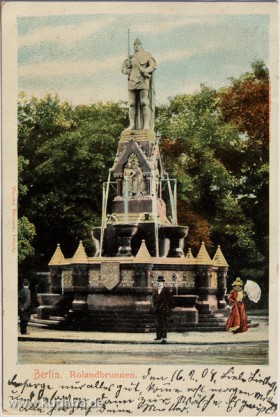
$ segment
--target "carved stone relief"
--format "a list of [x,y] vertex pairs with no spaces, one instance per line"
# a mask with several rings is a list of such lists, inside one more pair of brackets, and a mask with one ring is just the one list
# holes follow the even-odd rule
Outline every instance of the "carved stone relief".
[[212,271],[211,276],[211,287],[213,288],[217,288],[218,284],[217,277],[218,279],[217,274],[217,272],[216,271]]
[[101,286],[101,275],[100,270],[90,270],[89,273],[89,286],[92,287],[97,287]]
[[108,262],[104,263],[101,263],[101,279],[102,283],[106,288],[110,290],[114,288],[115,286],[119,284],[120,280],[120,264],[117,262]]
[[195,279],[195,272],[193,271],[161,271],[153,270],[152,275],[152,279],[155,284],[158,275],[163,275],[165,279],[165,285],[170,286],[179,285],[177,286],[184,287],[194,287]]
[[134,281],[134,272],[131,270],[123,270],[121,274],[121,281],[120,286],[123,287],[133,287]]
[[140,196],[144,194],[145,185],[142,168],[141,170],[139,162],[137,155],[133,153],[131,153],[125,166],[124,171],[124,185],[123,187],[124,195],[127,195],[129,197],[136,196]]
[[71,288],[73,285],[72,272],[71,270],[67,270],[62,272],[62,277],[63,287],[66,288]]

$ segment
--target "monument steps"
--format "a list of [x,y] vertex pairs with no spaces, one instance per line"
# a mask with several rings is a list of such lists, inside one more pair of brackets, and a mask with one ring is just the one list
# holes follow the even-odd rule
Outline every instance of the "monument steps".
[[210,324],[214,322],[225,322],[227,321],[227,317],[219,318],[214,317],[202,318],[199,317],[199,322],[210,323]]
[[[74,328],[85,331],[92,331],[141,333],[151,332],[155,332],[155,316],[154,312],[147,310],[123,309],[105,310],[101,309],[97,310],[77,311],[71,311],[63,317],[58,315],[53,315],[43,319],[33,315],[32,322],[36,325],[40,325],[50,327],[70,330]],[[168,328],[170,332],[201,331],[224,331],[228,315],[228,311],[210,312],[198,314],[195,308],[173,310],[169,319]]]
[[[107,310],[103,311],[96,311],[92,310],[87,312],[87,315],[92,318],[96,318],[103,319],[107,318],[112,319],[127,319],[128,321],[137,317],[141,314],[141,319],[145,320],[146,319],[150,319],[153,315],[152,313],[148,312],[138,312],[136,311],[132,312],[131,310],[125,311],[111,311]],[[71,315],[76,314],[80,314],[76,312],[75,313],[73,312],[69,314]]]
[[52,320],[59,322],[63,322],[65,321],[65,317],[59,316],[50,316],[49,319]]
[[97,323],[89,322],[83,323],[78,320],[71,324],[75,324],[75,329],[86,331],[112,332],[112,333],[116,332],[131,333],[138,333],[153,332],[156,326],[150,323],[148,324],[140,324],[136,322],[134,323],[127,323],[123,322],[117,323],[116,320],[113,327],[112,322],[95,322]]
[[221,318],[228,316],[228,312],[229,313],[225,308],[224,310],[220,310],[204,311],[199,314],[201,318],[206,319],[209,317],[214,318],[212,317]]
[[[88,310],[86,313],[82,311],[72,311],[63,317],[59,315],[53,315],[48,318],[43,319],[38,318],[36,314],[32,315],[32,325],[56,329],[89,331],[106,332],[149,333],[155,332],[155,316],[153,312],[148,310],[115,309],[111,310]],[[173,310],[169,319],[168,328],[168,332],[178,332],[182,333],[192,331],[199,331],[203,332],[216,331],[226,331],[226,323],[229,313],[228,309],[204,313],[198,315],[191,309],[184,310]],[[248,327],[256,327],[260,323],[252,323],[250,318],[248,318]]]
[[199,320],[198,323],[198,325],[201,325],[203,327],[207,327],[220,326],[220,325],[224,326],[226,324],[227,320],[220,321],[222,320],[203,321]]
[[222,332],[226,331],[226,330],[225,326],[214,326],[210,328],[208,327],[202,327],[198,326],[193,329],[191,329],[191,331],[198,332]]
[[[78,327],[85,328],[89,330],[98,331],[131,332],[155,332],[155,316],[153,312],[139,311],[99,311],[87,311],[87,320],[83,324],[83,313],[73,312],[69,315],[69,326],[71,322],[74,327]],[[173,311],[170,317],[168,325],[169,331],[182,332],[186,330],[196,330],[198,317],[195,311],[191,310],[183,311]],[[209,322],[207,328],[215,326],[215,328],[225,327],[225,323],[224,321],[218,325],[216,321],[213,323]]]
[[42,327],[46,327],[50,326],[57,327],[66,320],[62,317],[58,317],[60,318],[58,320],[51,317],[48,318],[50,319],[42,319],[38,318],[36,314],[34,315],[32,315],[31,320],[30,322],[34,324],[39,325]]

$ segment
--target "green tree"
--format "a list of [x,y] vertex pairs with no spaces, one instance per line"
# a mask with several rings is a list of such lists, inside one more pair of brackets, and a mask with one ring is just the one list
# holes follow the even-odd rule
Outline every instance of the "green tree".
[[34,238],[36,234],[35,227],[25,216],[23,216],[18,219],[18,260],[20,264],[27,258],[29,258],[33,256],[35,252],[34,248],[31,244],[31,243]]
[[[66,256],[72,256],[78,245],[80,239],[84,240],[89,255],[93,250],[90,232],[92,227],[100,224],[102,197],[102,184],[106,179],[109,169],[113,164],[119,136],[127,121],[126,111],[121,103],[96,104],[71,108],[66,103],[60,103],[57,97],[53,98],[48,97],[40,101],[35,100],[35,111],[33,98],[31,107],[29,102],[24,103],[24,117],[28,120],[26,109],[31,109],[35,127],[29,122],[30,135],[19,136],[20,148],[25,157],[31,158],[25,180],[29,188],[29,192],[22,200],[21,210],[36,226],[36,237],[34,243],[36,251],[37,268],[46,269],[57,243],[60,243]],[[42,106],[45,119],[51,124],[50,132],[42,121],[39,127],[37,121],[38,117],[37,112],[42,118]],[[20,120],[23,120],[22,111],[23,106],[19,106]],[[26,132],[23,122],[22,132]]]
[[231,120],[225,120],[221,106],[221,96],[219,92],[202,85],[200,91],[191,95],[178,96],[170,100],[170,105],[162,106],[158,111],[157,128],[162,132],[162,147],[164,159],[167,170],[174,177],[178,179],[178,216],[181,223],[193,225],[193,212],[197,217],[197,227],[191,226],[187,244],[198,247],[201,240],[205,241],[209,251],[213,254],[212,245],[221,244],[224,253],[230,265],[232,274],[244,273],[244,278],[260,277],[260,270],[263,274],[264,258],[256,242],[256,232],[254,223],[242,205],[241,191],[243,193],[242,173],[244,169],[244,161],[246,157],[247,145],[244,139],[244,132]]
[[230,85],[219,92],[221,111],[221,119],[223,122],[232,123],[243,136],[243,143],[244,151],[240,158],[241,166],[236,176],[238,185],[237,189],[240,206],[245,214],[252,222],[255,233],[254,239],[261,255],[258,257],[259,261],[260,267],[255,273],[262,274],[263,278],[268,276],[269,236],[269,120],[269,72],[263,61],[257,61],[252,64],[252,71],[244,74],[237,78],[232,78]]
[[[36,232],[34,224],[31,223],[26,216],[22,215],[18,220],[18,260],[20,265],[22,266],[25,260],[30,258],[34,255],[35,251],[34,247],[32,245]],[[27,185],[23,183],[22,177],[22,173],[28,168],[28,161],[21,156],[19,156],[18,161],[18,191],[19,195],[18,204],[19,210],[20,210],[22,198],[27,195],[28,191]]]
[[[169,174],[178,180],[178,217],[180,224],[190,225],[190,229],[186,244],[196,251],[203,239],[212,255],[216,245],[220,243],[231,268],[231,275],[241,274],[245,278],[253,278],[261,282],[267,273],[268,239],[268,144],[269,124],[268,101],[269,81],[267,68],[260,61],[252,64],[252,71],[230,81],[229,85],[217,91],[203,85],[195,94],[173,97],[168,104],[157,109],[156,129],[162,133],[161,146],[165,167]],[[74,107],[66,103],[61,103],[58,97],[48,96],[42,100],[21,98],[19,105],[19,153],[25,168],[20,172],[21,184],[19,214],[26,217],[36,228],[34,244],[37,267],[45,269],[57,243],[61,243],[66,256],[72,256],[80,239],[84,239],[89,255],[91,251],[90,228],[100,224],[102,196],[102,185],[114,160],[120,133],[127,124],[127,109],[123,103],[100,103]]]
[[[18,105],[18,150],[19,156],[18,160],[19,186],[19,203],[18,207],[19,223],[19,251],[24,250],[24,260],[19,252],[20,266],[21,269],[29,269],[30,265],[36,267],[40,263],[42,256],[38,256],[37,249],[37,243],[40,239],[40,235],[31,233],[34,227],[39,230],[40,226],[30,208],[36,185],[36,167],[42,162],[40,149],[49,139],[58,135],[62,132],[70,129],[73,125],[71,117],[72,107],[67,103],[61,103],[58,97],[49,95],[40,100],[34,97],[28,100],[24,94],[21,92]],[[27,252],[28,242],[30,246],[33,240],[34,249],[36,246],[36,251],[31,247]]]

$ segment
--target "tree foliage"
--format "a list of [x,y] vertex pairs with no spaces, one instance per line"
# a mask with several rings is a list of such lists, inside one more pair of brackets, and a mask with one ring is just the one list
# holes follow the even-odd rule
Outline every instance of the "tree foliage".
[[230,85],[217,91],[203,85],[195,94],[178,96],[171,99],[169,104],[158,109],[157,127],[162,133],[162,148],[165,165],[170,174],[178,180],[178,216],[181,223],[193,225],[190,229],[186,244],[198,249],[199,241],[204,240],[209,250],[213,254],[214,246],[220,244],[231,267],[231,274],[241,274],[246,278],[253,278],[262,283],[268,275],[268,180],[269,84],[268,71],[262,62],[257,62],[252,64],[252,71],[230,81]]
[[106,179],[109,169],[113,163],[119,136],[126,123],[126,111],[121,103],[99,103],[88,106],[79,106],[72,108],[68,103],[61,103],[57,97],[48,96],[44,99],[21,100],[19,106],[19,150],[24,157],[28,164],[28,169],[21,173],[22,182],[28,185],[28,195],[20,194],[20,215],[25,214],[31,222],[35,224],[37,233],[34,242],[36,250],[34,267],[46,269],[57,243],[61,243],[66,256],[72,256],[80,239],[84,240],[89,253],[93,249],[90,234],[91,227],[98,225],[101,213],[102,195],[102,184]]
[[31,243],[34,238],[36,234],[35,227],[25,216],[23,216],[18,219],[18,260],[20,265],[26,258],[32,257],[35,253],[35,252],[34,248]]
[[252,64],[252,71],[247,73],[236,79],[231,79],[231,85],[221,90],[220,95],[222,114],[222,122],[230,121],[243,134],[244,148],[244,153],[240,157],[241,166],[239,172],[236,173],[238,180],[240,205],[246,215],[253,223],[255,231],[255,239],[263,254],[268,258],[268,239],[269,227],[268,223],[269,213],[269,201],[268,197],[269,191],[269,76],[268,71],[263,62],[259,61]]
[[[36,234],[36,230],[34,224],[31,223],[26,216],[22,215],[18,220],[18,259],[20,266],[27,258],[28,262],[35,253],[35,248],[32,246],[33,240]],[[18,186],[19,197],[18,202],[19,211],[20,211],[22,198],[28,194],[28,189],[27,185],[23,183],[23,172],[28,169],[28,162],[23,156],[19,156],[18,161],[18,171],[19,175]]]
[[221,89],[220,96],[223,119],[226,122],[233,122],[239,131],[247,135],[248,142],[247,146],[262,151],[263,156],[266,160],[268,156],[267,152],[269,133],[269,73],[263,62],[257,61],[252,64],[252,71],[246,73],[237,79],[231,77],[231,85],[225,88]]
[[[162,134],[161,147],[166,171],[178,181],[178,223],[190,226],[186,247],[192,247],[195,255],[203,239],[211,255],[219,243],[231,268],[232,277],[237,274],[263,282],[267,272],[268,244],[268,188],[269,82],[268,71],[261,61],[252,64],[252,71],[229,81],[229,85],[218,90],[214,90],[204,85],[196,93],[177,96],[171,99],[169,103],[157,109],[156,128]],[[66,256],[72,256],[80,239],[84,239],[89,255],[92,248],[90,228],[100,224],[102,196],[102,185],[114,160],[121,131],[127,126],[127,110],[123,103],[99,103],[88,105],[72,106],[68,103],[60,102],[59,97],[48,96],[40,100],[33,98],[29,100],[22,96],[19,102],[19,153],[21,164],[24,168],[20,173],[19,191],[20,195],[19,215],[27,218],[21,222],[30,233],[26,233],[28,242],[33,238],[37,268],[45,269],[57,243],[61,243]],[[36,225],[36,237],[32,234],[27,222]],[[28,254],[28,261],[31,262],[32,249]]]

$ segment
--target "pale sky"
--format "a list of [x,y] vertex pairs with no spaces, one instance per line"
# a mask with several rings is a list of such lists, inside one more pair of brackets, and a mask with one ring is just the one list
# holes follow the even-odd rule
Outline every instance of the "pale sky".
[[177,14],[168,15],[159,13],[149,14],[107,14],[83,14],[22,17],[18,18],[18,45],[19,91],[24,91],[29,96],[41,97],[48,93],[57,93],[62,100],[66,100],[74,104],[85,104],[95,101],[112,101],[127,100],[127,78],[121,72],[121,66],[128,53],[127,32],[130,27],[130,49],[132,53],[134,38],[139,37],[143,43],[143,47],[155,57],[158,67],[155,74],[157,104],[165,102],[170,97],[184,93],[191,93],[197,90],[202,82],[214,88],[229,84],[228,77],[236,77],[249,70],[252,62],[261,59],[269,66],[269,16],[264,14],[217,14],[213,15]]

